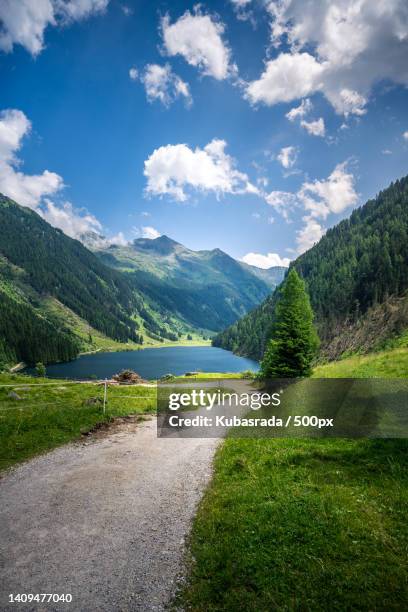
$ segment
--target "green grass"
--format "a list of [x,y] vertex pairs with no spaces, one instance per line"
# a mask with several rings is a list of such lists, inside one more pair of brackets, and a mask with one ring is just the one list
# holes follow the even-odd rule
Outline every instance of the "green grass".
[[[66,443],[77,438],[83,433],[92,429],[95,425],[109,421],[113,417],[134,414],[153,413],[156,409],[156,387],[137,386],[108,387],[108,400],[105,415],[102,406],[103,387],[93,384],[71,384],[67,381],[61,381],[52,385],[42,386],[38,383],[51,383],[49,379],[31,378],[27,376],[14,374],[15,375],[0,375],[0,470]],[[18,400],[8,397],[11,391],[16,392],[22,399]],[[92,398],[96,398],[96,403],[86,403]]]
[[313,374],[313,378],[345,378],[349,377],[354,378],[403,378],[408,377],[408,348],[396,348],[394,349],[365,355],[348,357],[344,359],[315,367]]
[[[234,439],[231,435],[219,449],[215,459],[213,480],[200,505],[194,523],[189,546],[190,574],[175,603],[193,611],[291,611],[400,610],[408,608],[408,579],[407,564],[408,440],[286,439]],[[408,349],[401,347],[379,353],[353,357],[316,367],[313,376],[317,378],[363,378],[367,377],[404,378],[408,376]]]
[[408,603],[406,560],[408,541],[406,514],[407,503],[408,445],[405,440],[254,440],[228,439],[216,454],[214,478],[201,503],[193,527],[190,546],[192,569],[186,586],[179,596],[180,602],[188,609],[199,611],[334,610],[405,610]]

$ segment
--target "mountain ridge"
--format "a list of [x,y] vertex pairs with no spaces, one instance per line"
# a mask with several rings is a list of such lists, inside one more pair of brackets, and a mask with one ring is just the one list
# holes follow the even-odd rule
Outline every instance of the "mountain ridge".
[[[37,213],[0,194],[0,363],[42,361],[46,363],[75,358],[79,352],[120,343],[121,347],[135,348],[142,343],[155,344],[168,340],[210,335],[236,319],[262,300],[270,287],[255,275],[249,274],[241,264],[220,251],[197,254],[166,236],[156,241],[138,240],[131,251],[116,245],[108,245],[107,239],[93,232],[88,237],[100,252],[93,253],[79,241],[67,236],[59,229],[51,226]],[[236,273],[233,282],[227,283],[224,266],[230,266]]]
[[137,289],[157,304],[162,303],[166,310],[178,316],[191,325],[209,331],[218,331],[260,303],[282,279],[285,269],[279,268],[267,271],[255,269],[242,262],[236,260],[220,249],[194,251],[166,236],[162,236],[154,239],[139,238],[128,244],[93,248],[95,252],[105,264],[126,274]]
[[[367,352],[401,333],[407,326],[406,300],[389,298],[404,298],[408,291],[408,176],[395,181],[362,206],[354,210],[350,216],[329,230],[319,242],[290,264],[305,280],[316,317],[316,322],[322,343],[320,359],[335,359],[350,351],[363,350]],[[270,334],[273,318],[273,311],[278,295],[278,289],[264,302],[213,339],[213,344],[256,359],[261,359]],[[361,347],[357,347],[355,341],[358,336]],[[380,327],[386,327],[386,334]],[[385,304],[383,311],[378,308]]]

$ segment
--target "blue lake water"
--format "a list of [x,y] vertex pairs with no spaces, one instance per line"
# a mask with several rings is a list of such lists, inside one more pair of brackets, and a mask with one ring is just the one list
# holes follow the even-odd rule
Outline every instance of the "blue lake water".
[[[74,361],[47,366],[47,376],[53,378],[65,378],[77,380],[87,379],[95,376],[99,379],[108,378],[124,369],[132,369],[146,379],[156,379],[168,373],[180,375],[190,371],[215,372],[229,372],[233,373],[248,370],[258,371],[259,365],[256,361],[235,355],[228,351],[219,348],[207,346],[189,347],[169,347],[146,349],[135,351],[105,352],[81,356]],[[34,373],[29,368],[26,373]]]

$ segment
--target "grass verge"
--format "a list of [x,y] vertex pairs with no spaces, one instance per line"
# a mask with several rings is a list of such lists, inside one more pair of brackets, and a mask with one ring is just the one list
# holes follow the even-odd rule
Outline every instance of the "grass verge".
[[[408,608],[408,579],[407,564],[408,440],[286,439],[238,439],[228,438],[218,451],[215,459],[213,480],[199,507],[190,539],[191,571],[185,586],[179,594],[176,604],[195,611],[332,610],[399,610]],[[404,348],[363,356],[357,356],[317,367],[314,372],[315,378],[406,377],[408,372],[408,351]]]
[[187,609],[199,611],[244,610],[360,610],[404,610],[408,602],[406,560],[408,540],[406,513],[407,501],[407,442],[403,440],[238,440],[228,439],[216,454],[214,478],[202,501],[194,523],[191,539],[192,570],[187,584],[179,599]]

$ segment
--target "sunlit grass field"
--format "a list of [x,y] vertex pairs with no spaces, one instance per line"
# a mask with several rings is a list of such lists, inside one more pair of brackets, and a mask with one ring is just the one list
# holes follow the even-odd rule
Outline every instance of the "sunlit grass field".
[[316,367],[313,373],[314,378],[370,378],[374,377],[381,378],[403,378],[408,377],[408,348],[395,348],[395,349],[364,355],[357,355]]
[[[108,388],[106,407],[103,411],[103,401],[104,387],[95,383],[75,383],[30,377],[23,375],[12,375],[2,374],[0,378],[0,470],[73,440],[92,429],[95,425],[108,422],[113,417],[135,414],[153,413],[156,409],[156,388],[151,386],[112,386]],[[18,399],[9,396],[17,393]]]
[[[191,570],[188,580],[178,595],[175,604],[198,612],[247,610],[254,611],[274,610],[287,611],[402,610],[408,607],[408,580],[407,561],[408,539],[408,440],[290,439],[235,439],[231,437],[219,449],[215,459],[213,480],[200,505],[191,534],[188,560]],[[372,355],[352,357],[315,368],[314,378],[390,377],[408,377],[408,350],[400,348]]]

